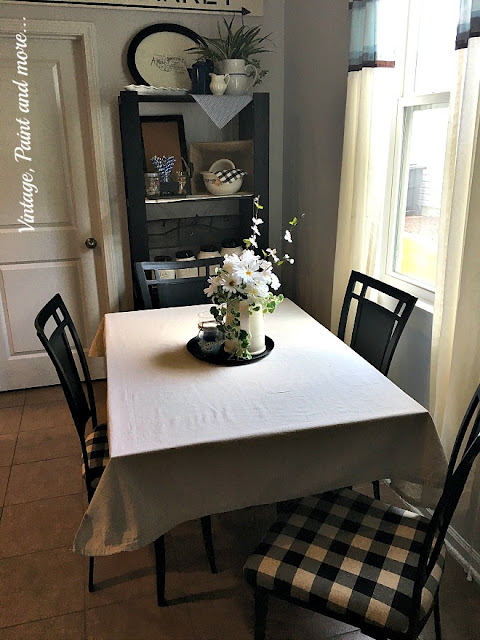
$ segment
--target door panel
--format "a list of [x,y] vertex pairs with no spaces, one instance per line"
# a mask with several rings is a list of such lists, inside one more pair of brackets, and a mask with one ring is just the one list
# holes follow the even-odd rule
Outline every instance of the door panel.
[[[60,293],[73,317],[77,318],[76,325],[82,343],[85,343],[85,333],[82,320],[80,278],[77,261],[58,261],[53,263],[6,265],[1,268],[2,280],[2,299],[9,301],[5,308],[5,321],[8,334],[10,338],[10,356],[26,355],[30,353],[41,352],[40,344],[35,332],[31,330],[37,312],[45,303],[45,299],[51,298],[56,292]],[[27,312],[25,308],[25,300],[29,301]]]
[[[4,196],[0,208],[0,390],[58,383],[58,378],[34,331],[33,321],[39,309],[57,292],[61,294],[75,322],[84,347],[88,347],[98,326],[102,312],[108,311],[106,276],[102,247],[102,229],[95,198],[96,178],[92,169],[92,129],[87,117],[88,111],[85,69],[81,38],[28,35],[28,113],[19,112],[18,87],[11,78],[22,79],[17,75],[15,53],[15,35],[0,34],[0,79],[2,143],[0,147],[0,190]],[[19,230],[24,200],[22,177],[27,172],[34,178],[33,183],[39,191],[34,193],[34,230]],[[24,158],[15,159],[13,151],[21,139],[31,144],[31,148],[23,151]],[[85,238],[95,236],[99,246],[92,251],[85,247]]]

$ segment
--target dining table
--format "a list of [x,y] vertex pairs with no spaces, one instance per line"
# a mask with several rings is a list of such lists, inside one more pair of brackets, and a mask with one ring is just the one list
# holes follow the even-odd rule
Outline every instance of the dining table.
[[291,300],[285,299],[272,314],[265,315],[265,331],[273,346],[265,357],[233,366],[215,364],[195,358],[187,349],[187,342],[196,335],[198,314],[209,309],[209,304],[105,314],[89,352],[89,356],[106,356],[108,431],[110,458],[76,534],[73,550],[90,556],[105,555],[146,546],[180,523],[204,516],[259,505],[264,505],[384,478],[438,488],[443,486],[447,461],[429,412]]

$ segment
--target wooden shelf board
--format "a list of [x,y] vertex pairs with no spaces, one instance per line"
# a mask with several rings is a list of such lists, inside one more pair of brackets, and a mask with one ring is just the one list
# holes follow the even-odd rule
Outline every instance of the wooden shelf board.
[[227,199],[231,200],[249,198],[253,196],[252,192],[239,192],[229,195],[223,195],[219,196],[206,193],[184,196],[185,197],[178,196],[174,196],[155,199],[145,199],[145,203],[147,207],[147,211],[152,205],[161,204],[165,204],[181,202],[187,202],[213,200],[222,200]]

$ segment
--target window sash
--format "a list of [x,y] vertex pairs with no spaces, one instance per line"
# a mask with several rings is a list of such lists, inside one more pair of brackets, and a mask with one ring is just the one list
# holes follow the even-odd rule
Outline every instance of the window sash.
[[408,127],[412,125],[407,121],[412,118],[414,107],[431,106],[444,106],[448,108],[450,95],[447,91],[442,93],[430,94],[419,96],[410,96],[399,99],[395,124],[394,139],[391,146],[392,150],[390,160],[391,171],[388,180],[390,188],[386,198],[383,252],[381,257],[383,276],[388,283],[398,286],[398,280],[411,293],[427,303],[433,304],[434,296],[434,287],[409,275],[404,274],[396,270],[397,239],[399,234],[399,228],[404,220],[408,183],[407,176],[409,152],[405,147],[408,143]]

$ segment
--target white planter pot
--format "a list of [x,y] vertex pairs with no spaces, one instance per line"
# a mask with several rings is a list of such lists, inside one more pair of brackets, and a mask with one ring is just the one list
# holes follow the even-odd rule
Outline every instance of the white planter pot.
[[[256,82],[258,71],[256,67],[250,64],[246,65],[245,60],[239,59],[228,59],[217,62],[217,66],[221,74],[228,74],[230,79],[225,91],[225,95],[246,95]],[[250,78],[253,73],[253,79]]]
[[[265,340],[264,317],[262,309],[255,311],[250,315],[249,310],[249,305],[247,301],[237,301],[229,301],[227,305],[226,324],[232,324],[233,317],[232,312],[232,308],[240,312],[240,328],[246,331],[249,335],[250,341],[250,345],[248,349],[251,355],[257,355],[265,351]],[[238,347],[237,340],[225,339],[224,349],[226,353],[235,353]]]

